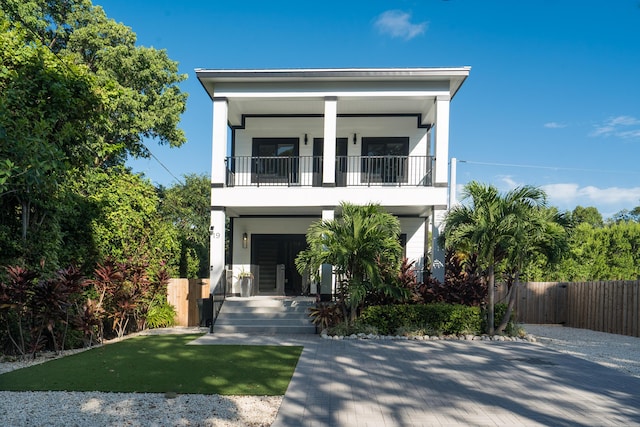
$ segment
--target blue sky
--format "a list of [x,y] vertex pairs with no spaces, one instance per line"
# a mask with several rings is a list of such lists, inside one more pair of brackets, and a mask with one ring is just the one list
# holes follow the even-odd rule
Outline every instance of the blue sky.
[[131,27],[138,37],[138,44],[163,49],[190,78],[180,86],[190,97],[181,123],[189,142],[177,150],[148,143],[156,159],[129,162],[134,171],[143,173],[155,183],[169,186],[186,173],[210,174],[211,102],[194,75],[195,68],[312,68],[472,66],[471,74],[451,104],[450,156],[459,158],[457,180],[460,185],[472,180],[493,184],[503,191],[525,184],[540,186],[548,193],[551,204],[563,210],[577,206],[596,206],[605,217],[640,204],[640,4],[638,0],[593,1],[563,0],[512,0],[318,1],[236,1],[93,0],[104,8],[108,16]]

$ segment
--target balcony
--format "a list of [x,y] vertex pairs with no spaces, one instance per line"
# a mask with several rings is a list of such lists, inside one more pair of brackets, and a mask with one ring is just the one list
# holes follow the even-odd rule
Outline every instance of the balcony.
[[[393,186],[402,187],[431,186],[434,157],[430,156],[337,156],[335,167],[335,184],[339,187],[362,186]],[[226,158],[226,186],[233,187],[285,186],[308,187],[322,187],[323,156],[269,157],[240,156]]]

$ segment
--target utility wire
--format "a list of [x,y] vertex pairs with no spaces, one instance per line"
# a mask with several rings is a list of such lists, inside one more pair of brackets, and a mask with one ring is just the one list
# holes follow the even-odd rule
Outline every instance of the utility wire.
[[533,165],[517,164],[497,163],[485,162],[481,162],[462,160],[458,160],[458,163],[462,163],[479,165],[494,166],[525,168],[543,169],[560,171],[558,170],[573,171],[589,172],[600,173],[607,173],[630,174],[640,174],[640,171],[608,170],[591,169],[581,168],[572,168],[551,166]]
[[185,185],[183,181],[174,175],[151,151],[143,142],[142,144],[147,150],[152,158],[157,161],[160,166],[166,170],[178,183],[184,186]]

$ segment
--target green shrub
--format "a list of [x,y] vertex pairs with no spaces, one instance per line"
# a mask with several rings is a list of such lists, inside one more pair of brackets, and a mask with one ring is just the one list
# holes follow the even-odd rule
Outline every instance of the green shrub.
[[146,326],[150,328],[158,328],[174,326],[176,314],[175,308],[165,300],[160,303],[154,303],[150,308],[147,314],[146,321]]
[[364,309],[359,319],[363,323],[374,327],[383,335],[395,334],[401,331],[421,329],[435,334],[460,335],[458,334],[480,333],[482,323],[480,308],[453,304],[434,303],[421,305],[402,305],[372,306]]
[[[501,322],[503,318],[506,313],[507,308],[507,304],[503,303],[498,303],[494,305],[494,325],[497,327]],[[518,328],[515,322],[515,313],[516,312],[512,311],[510,319],[504,331],[505,335],[512,336],[518,336],[519,334]],[[482,314],[482,331],[487,331],[487,313],[485,308]]]

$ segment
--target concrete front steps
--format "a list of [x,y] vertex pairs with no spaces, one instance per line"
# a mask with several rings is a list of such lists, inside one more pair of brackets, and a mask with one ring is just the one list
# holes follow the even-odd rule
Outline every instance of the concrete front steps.
[[271,297],[260,296],[256,297],[228,297],[223,304],[213,328],[213,333],[266,334],[316,334],[315,325],[311,323],[308,313],[308,308],[315,305],[315,298],[303,297]]

